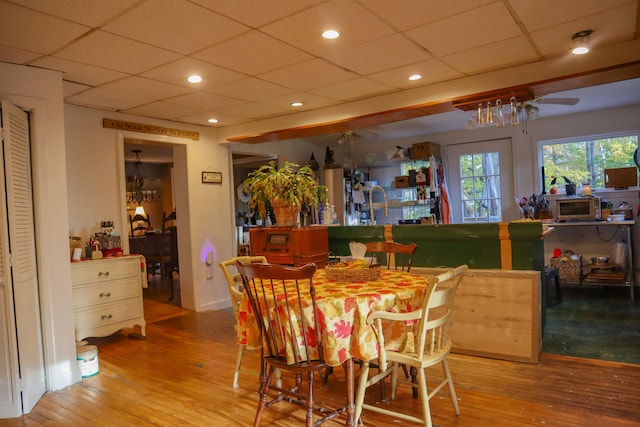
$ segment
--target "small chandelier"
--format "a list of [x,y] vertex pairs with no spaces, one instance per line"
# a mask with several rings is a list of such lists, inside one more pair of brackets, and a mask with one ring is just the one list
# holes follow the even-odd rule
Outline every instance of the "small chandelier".
[[126,187],[127,195],[127,204],[131,204],[136,203],[138,206],[144,202],[150,202],[157,201],[159,198],[158,190],[154,188],[150,188],[146,186],[147,180],[143,165],[140,156],[141,150],[137,149],[132,150],[136,157],[133,167],[133,174],[127,177]]

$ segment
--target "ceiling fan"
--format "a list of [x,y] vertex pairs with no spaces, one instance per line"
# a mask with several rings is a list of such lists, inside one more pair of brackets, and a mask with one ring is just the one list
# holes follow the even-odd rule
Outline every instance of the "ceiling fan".
[[518,105],[518,111],[522,112],[524,120],[533,120],[537,119],[539,112],[539,107],[532,104],[547,105],[562,105],[571,106],[575,105],[579,102],[579,98],[543,98],[545,97],[523,102]]

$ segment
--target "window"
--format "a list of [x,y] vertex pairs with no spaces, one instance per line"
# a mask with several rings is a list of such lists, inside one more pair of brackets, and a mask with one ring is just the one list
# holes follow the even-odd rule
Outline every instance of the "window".
[[545,188],[551,188],[550,183],[553,177],[557,178],[556,187],[564,188],[565,181],[563,177],[579,185],[583,183],[591,183],[593,188],[604,188],[604,170],[610,168],[627,167],[634,166],[634,153],[638,146],[638,133],[632,134],[619,134],[558,141],[551,141],[543,142],[540,147],[541,164],[544,168],[545,178]]
[[467,154],[460,156],[460,174],[462,193],[463,212],[462,216],[465,223],[474,222],[498,222],[502,220],[500,173],[499,152],[485,152],[481,153]]

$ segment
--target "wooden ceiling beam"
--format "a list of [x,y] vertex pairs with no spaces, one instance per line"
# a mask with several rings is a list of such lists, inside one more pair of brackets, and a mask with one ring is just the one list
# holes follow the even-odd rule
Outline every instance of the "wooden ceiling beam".
[[228,141],[252,144],[272,142],[353,131],[420,117],[454,111],[464,105],[469,106],[469,110],[477,107],[478,102],[494,101],[499,98],[508,103],[508,94],[522,92],[521,98],[516,95],[519,102],[538,98],[552,93],[626,80],[640,77],[640,61],[628,63],[555,78],[538,81],[527,84],[448,99],[369,114],[336,121],[320,123],[304,126],[276,130],[254,135],[231,137],[227,138]]

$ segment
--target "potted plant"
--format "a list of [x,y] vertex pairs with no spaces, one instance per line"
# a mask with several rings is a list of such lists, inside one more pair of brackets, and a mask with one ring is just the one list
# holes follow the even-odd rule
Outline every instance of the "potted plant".
[[296,224],[302,207],[316,207],[320,201],[325,199],[326,193],[325,187],[318,185],[311,167],[307,165],[301,167],[294,163],[286,162],[281,168],[277,168],[274,160],[251,172],[244,181],[245,188],[249,191],[250,197],[247,205],[253,212],[257,212],[260,218],[266,221],[269,210],[272,209],[278,226],[290,226]]
[[[576,193],[576,184],[571,180],[565,176],[561,176],[565,182],[565,187],[566,195],[575,195]],[[556,184],[557,179],[556,177],[552,177],[550,184],[552,186]]]

